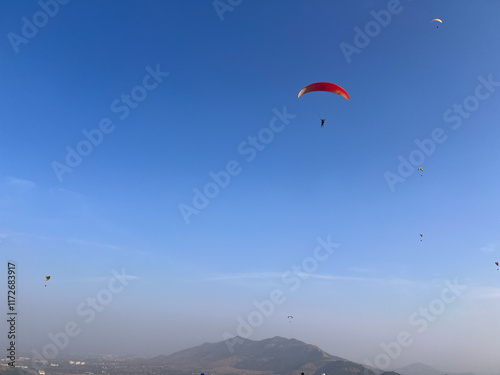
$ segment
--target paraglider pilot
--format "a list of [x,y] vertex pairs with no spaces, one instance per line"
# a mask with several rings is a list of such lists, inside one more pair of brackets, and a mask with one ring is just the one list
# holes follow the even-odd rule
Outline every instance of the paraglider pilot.
[[321,119],[321,127],[323,127],[325,122],[325,119]]

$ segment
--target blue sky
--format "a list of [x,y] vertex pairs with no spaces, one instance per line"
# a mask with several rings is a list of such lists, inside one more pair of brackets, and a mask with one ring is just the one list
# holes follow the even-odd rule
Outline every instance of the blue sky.
[[[271,2],[219,1],[219,15],[212,2],[152,1],[19,2],[10,0],[1,2],[0,175],[0,247],[4,264],[13,260],[18,268],[19,350],[40,352],[51,342],[48,334],[63,331],[66,323],[74,320],[82,331],[57,353],[106,353],[165,354],[235,334],[239,326],[276,290],[284,293],[247,337],[255,340],[276,336],[292,337],[318,346],[332,354],[362,363],[382,361],[385,345],[407,331],[412,341],[386,367],[395,368],[422,361],[448,372],[461,370],[498,374],[500,289],[495,261],[500,261],[499,141],[500,59],[498,45],[500,5],[495,1],[275,1]],[[316,81],[334,82],[348,91],[350,101],[330,93],[310,93],[297,100],[299,89]],[[79,305],[97,296],[114,296],[88,323]],[[114,272],[129,274],[120,292],[109,294]],[[317,250],[318,238],[338,244],[331,253]],[[421,307],[440,312],[419,325]],[[196,190],[214,195],[195,206]],[[450,298],[448,283],[467,286]],[[356,50],[350,56],[342,50],[347,44]],[[214,187],[213,173],[219,175],[221,187]],[[357,31],[370,34],[364,44]],[[94,146],[83,134],[93,133]],[[438,29],[432,18],[443,19]],[[53,277],[44,288],[47,273]],[[417,146],[426,143],[426,154]],[[181,214],[189,206],[192,214]]]

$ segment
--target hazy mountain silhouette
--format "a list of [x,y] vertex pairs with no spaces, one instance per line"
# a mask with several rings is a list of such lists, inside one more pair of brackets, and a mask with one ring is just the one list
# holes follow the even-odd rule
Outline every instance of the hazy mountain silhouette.
[[451,375],[475,375],[472,373],[456,373],[444,372],[422,363],[414,363],[399,369],[396,369],[397,372],[402,375],[446,375],[444,374]]
[[187,349],[168,355],[159,356],[151,359],[151,364],[164,366],[172,372],[179,373],[202,373],[252,375],[299,375],[303,372],[307,375],[313,375],[325,373],[329,375],[382,375],[379,371],[345,359],[328,354],[317,347],[294,339],[287,339],[280,337],[276,337],[259,341],[255,341],[237,337],[239,338],[213,343],[207,343],[193,348]]
[[36,372],[32,370],[26,370],[18,367],[14,368],[8,367],[4,367],[0,368],[0,373],[3,375],[32,375]]

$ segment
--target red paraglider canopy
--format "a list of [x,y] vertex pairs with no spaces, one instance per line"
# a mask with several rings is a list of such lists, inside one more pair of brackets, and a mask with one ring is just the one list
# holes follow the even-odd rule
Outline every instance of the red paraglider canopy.
[[349,100],[349,96],[347,92],[341,87],[335,84],[327,82],[317,82],[309,85],[303,88],[299,93],[297,97],[298,98],[304,94],[315,91],[322,91],[331,92],[339,95],[343,97],[348,100]]

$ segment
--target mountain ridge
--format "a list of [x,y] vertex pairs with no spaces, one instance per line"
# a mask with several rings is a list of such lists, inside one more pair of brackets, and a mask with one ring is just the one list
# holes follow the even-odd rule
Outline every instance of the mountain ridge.
[[252,375],[297,375],[303,372],[307,375],[325,374],[346,375],[380,375],[381,371],[327,353],[316,346],[308,344],[296,339],[291,339],[275,336],[275,337],[258,341],[237,337],[215,343],[206,343],[168,355],[163,355],[155,357],[150,360],[152,364],[164,366],[172,371],[190,373],[200,373]]

